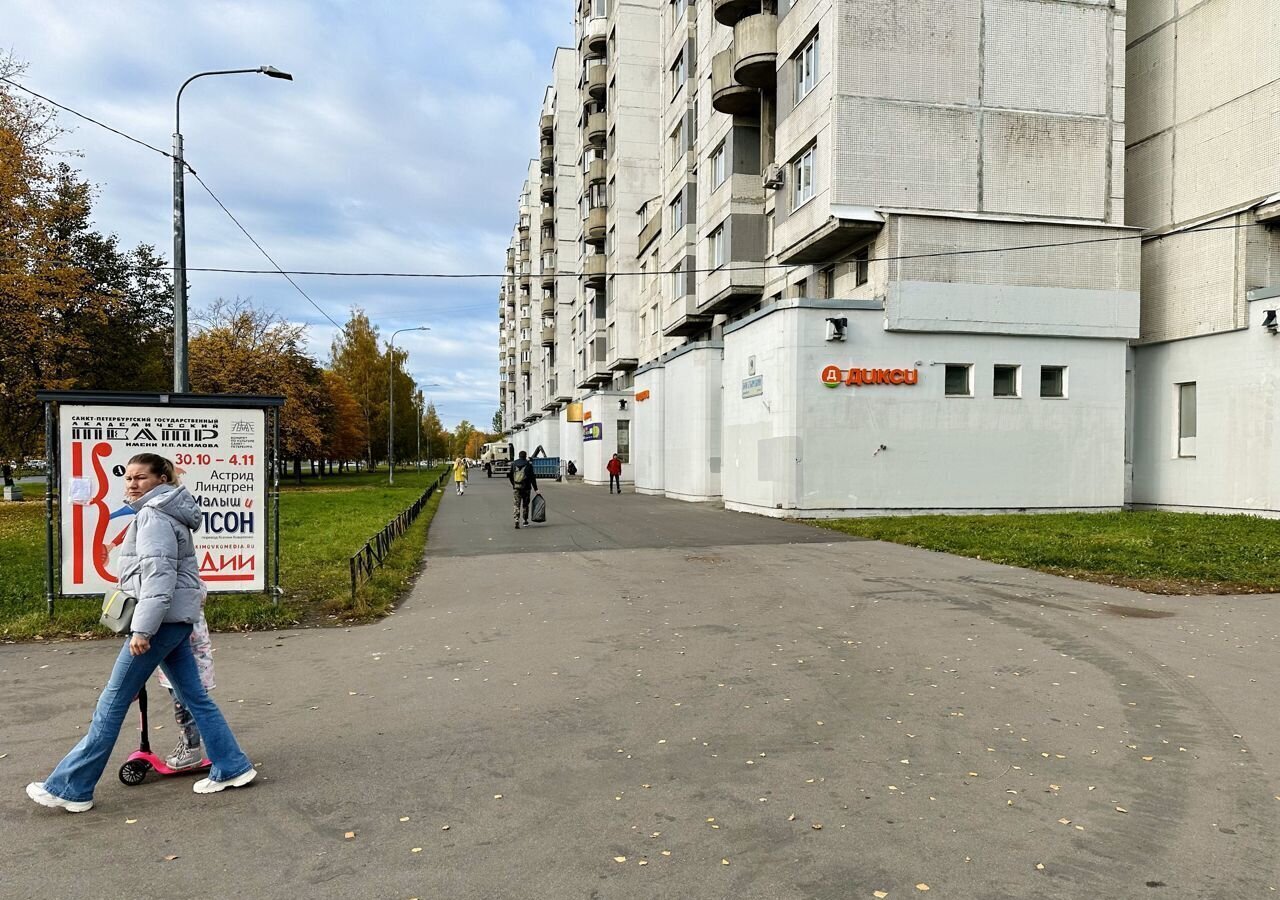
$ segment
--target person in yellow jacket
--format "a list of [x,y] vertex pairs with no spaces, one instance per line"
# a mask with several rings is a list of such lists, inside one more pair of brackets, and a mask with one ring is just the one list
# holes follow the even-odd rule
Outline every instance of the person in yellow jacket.
[[464,494],[465,486],[468,479],[468,469],[466,460],[460,456],[455,461],[453,465],[453,474],[457,495],[460,496]]

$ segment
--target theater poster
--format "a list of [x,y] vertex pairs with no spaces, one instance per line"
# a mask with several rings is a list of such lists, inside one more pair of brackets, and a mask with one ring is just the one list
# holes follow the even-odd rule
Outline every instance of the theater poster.
[[266,415],[264,409],[161,406],[119,406],[62,402],[59,406],[59,482],[61,486],[60,544],[61,594],[68,596],[100,594],[115,583],[119,547],[135,513],[125,502],[123,476],[128,459],[139,453],[153,452],[173,460],[180,482],[193,494],[202,511],[202,521],[194,536],[199,571],[211,592],[253,592],[265,590],[267,515]]

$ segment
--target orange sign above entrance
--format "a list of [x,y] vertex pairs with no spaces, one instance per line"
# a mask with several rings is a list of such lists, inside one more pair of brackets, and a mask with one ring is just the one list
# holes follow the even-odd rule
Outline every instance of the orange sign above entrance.
[[636,393],[635,398],[636,402],[642,402],[646,400],[650,397],[650,391],[647,389]]
[[867,385],[916,385],[918,380],[918,370],[914,368],[908,369],[872,369],[855,367],[844,369],[834,365],[828,365],[822,370],[821,379],[826,386],[834,388],[842,384],[850,386]]

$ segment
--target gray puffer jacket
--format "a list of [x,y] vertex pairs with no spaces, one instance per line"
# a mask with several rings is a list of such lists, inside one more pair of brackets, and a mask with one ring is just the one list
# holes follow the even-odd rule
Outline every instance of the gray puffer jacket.
[[135,521],[129,529],[121,546],[118,581],[121,588],[138,600],[131,626],[132,632],[154,635],[162,623],[195,623],[199,618],[205,591],[199,576],[192,533],[201,523],[201,511],[195,499],[185,487],[161,484],[129,504],[136,512]]

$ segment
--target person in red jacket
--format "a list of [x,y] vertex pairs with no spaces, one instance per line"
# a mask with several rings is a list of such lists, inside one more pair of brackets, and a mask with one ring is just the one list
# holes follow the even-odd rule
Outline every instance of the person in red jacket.
[[616,452],[606,465],[606,469],[609,476],[609,486],[610,494],[612,494],[616,485],[618,494],[622,494],[620,477],[622,470],[622,462]]

